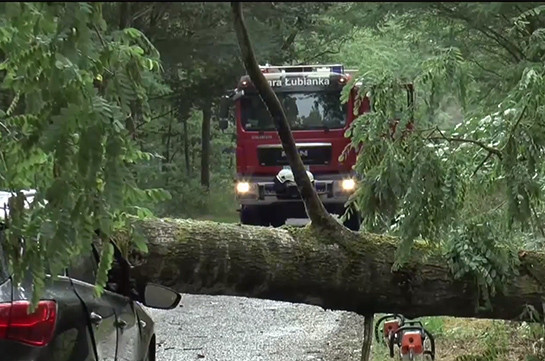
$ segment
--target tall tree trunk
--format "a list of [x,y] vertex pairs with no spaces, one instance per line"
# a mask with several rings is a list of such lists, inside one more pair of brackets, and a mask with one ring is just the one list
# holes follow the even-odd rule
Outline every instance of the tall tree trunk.
[[179,120],[183,126],[183,139],[184,157],[185,161],[186,173],[189,177],[191,174],[190,151],[189,138],[187,120],[189,116],[189,112],[185,108],[184,104],[181,102],[179,102],[178,107],[178,112]]
[[209,168],[210,156],[210,139],[211,117],[211,108],[212,106],[210,101],[205,101],[202,107],[202,114],[203,118],[202,120],[201,155],[201,185],[208,189],[210,185],[210,172]]
[[[179,220],[159,220],[140,223],[140,228],[148,241],[149,253],[142,257],[134,257],[134,275],[137,280],[157,282],[185,293],[243,296],[318,305],[328,309],[347,310],[364,315],[372,313],[400,313],[408,317],[448,315],[452,316],[515,319],[524,314],[527,305],[533,306],[542,317],[542,299],[545,295],[545,252],[520,252],[519,274],[505,284],[504,293],[491,298],[492,310],[479,309],[476,283],[471,279],[453,280],[447,261],[439,252],[423,247],[414,250],[408,267],[395,272],[391,270],[399,240],[393,237],[365,233],[361,233],[344,248],[329,244],[321,233],[312,228],[285,228],[257,227],[201,221]],[[522,318],[529,319],[528,313]]]
[[311,226],[316,227],[324,231],[333,231],[339,234],[343,232],[344,227],[337,222],[326,210],[318,196],[306,172],[304,165],[298,152],[295,143],[290,127],[281,104],[259,68],[253,49],[243,18],[241,4],[240,2],[231,2],[233,17],[234,15],[234,26],[245,67],[252,81],[268,109],[271,115],[283,146],[308,215],[311,220]]
[[132,4],[129,2],[121,2],[120,4],[119,19],[119,29],[124,29],[128,27],[130,27],[132,19]]
[[167,169],[167,166],[170,161],[171,157],[170,153],[171,149],[172,129],[172,118],[169,118],[168,129],[167,127],[167,132],[164,136],[164,143],[165,147],[162,162],[162,171],[165,175],[165,185],[167,185],[169,180]]
[[152,43],[155,39],[155,35],[158,17],[159,17],[157,7],[158,5],[159,4],[155,3],[151,5],[151,12],[149,16],[148,30],[146,33],[149,39]]
[[190,150],[189,139],[188,130],[188,126],[187,121],[188,121],[187,117],[184,117],[182,121],[183,121],[184,137],[184,152],[186,168],[186,172],[188,176],[191,176],[191,171]]

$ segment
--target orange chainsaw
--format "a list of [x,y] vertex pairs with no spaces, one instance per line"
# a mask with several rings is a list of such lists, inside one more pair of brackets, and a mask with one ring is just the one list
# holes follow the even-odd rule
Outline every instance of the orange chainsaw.
[[[391,333],[388,342],[390,357],[395,357],[394,346],[398,346],[399,351],[398,355],[400,360],[405,361],[428,360],[435,360],[435,341],[430,332],[425,329],[420,321],[405,321],[403,325]],[[424,345],[427,338],[429,339],[430,349],[426,350]]]
[[[404,315],[398,314],[390,314],[382,317],[377,320],[375,326],[375,337],[377,342],[388,344],[390,338],[394,333],[397,329],[404,325],[405,319]],[[382,334],[381,336],[380,327],[382,323]]]

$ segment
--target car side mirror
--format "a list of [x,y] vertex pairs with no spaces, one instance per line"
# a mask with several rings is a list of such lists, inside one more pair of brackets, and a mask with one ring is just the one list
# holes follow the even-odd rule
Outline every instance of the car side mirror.
[[220,102],[219,119],[219,129],[221,130],[225,130],[228,128],[229,120],[228,121],[229,115],[229,110],[231,102],[231,101],[230,97],[226,95],[222,97]]
[[219,126],[220,130],[225,130],[228,128],[230,115],[229,112],[231,106],[233,102],[241,98],[244,94],[244,90],[234,90],[225,95],[221,97],[220,103],[220,107],[218,116],[219,120]]
[[229,95],[224,95],[226,96],[222,96],[220,102],[219,117],[221,120],[226,119],[229,117],[229,110],[231,101]]
[[235,101],[239,99],[243,96],[245,95],[244,90],[239,90],[241,91],[236,90],[234,94],[232,96],[232,101]]
[[152,308],[163,309],[172,309],[176,307],[179,303],[181,299],[181,295],[173,290],[169,288],[156,284],[148,283],[145,288],[143,304],[148,307]]

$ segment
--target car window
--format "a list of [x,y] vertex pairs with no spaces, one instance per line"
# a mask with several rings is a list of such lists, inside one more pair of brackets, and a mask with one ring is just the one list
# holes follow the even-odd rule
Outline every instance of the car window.
[[[128,295],[129,289],[128,291],[129,274],[126,273],[127,270],[121,265],[118,258],[120,255],[116,249],[112,263],[111,267],[108,273],[105,289],[112,292],[122,295]],[[97,255],[101,255],[103,246],[100,242],[95,242],[94,245],[97,251]]]
[[88,283],[93,284],[95,283],[98,266],[93,252],[86,252],[73,259],[70,266],[67,271],[69,277]]

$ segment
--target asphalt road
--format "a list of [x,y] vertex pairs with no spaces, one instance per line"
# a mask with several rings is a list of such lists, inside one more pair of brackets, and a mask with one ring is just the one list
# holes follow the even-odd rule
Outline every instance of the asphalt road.
[[218,361],[255,361],[266,360],[281,361],[326,360],[359,361],[362,336],[363,318],[353,313],[327,310],[314,306],[236,297],[191,295],[184,294],[179,307],[171,311],[149,310],[156,322],[157,344],[157,361],[213,360]]

